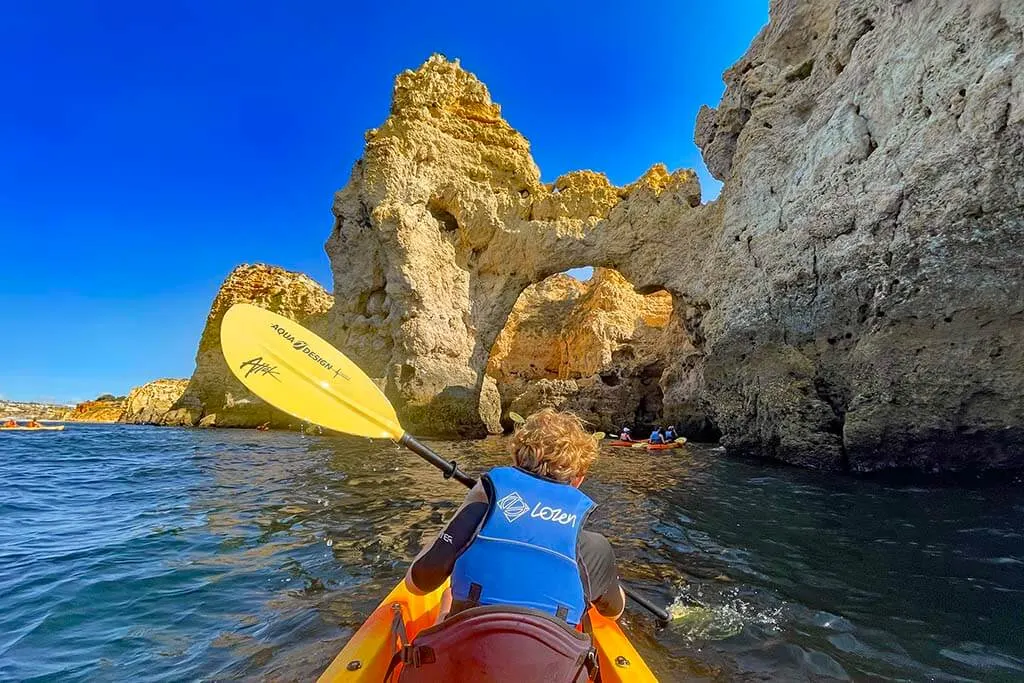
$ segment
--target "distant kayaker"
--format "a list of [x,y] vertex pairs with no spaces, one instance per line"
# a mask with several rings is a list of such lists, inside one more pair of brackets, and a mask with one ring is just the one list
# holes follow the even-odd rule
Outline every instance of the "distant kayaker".
[[650,444],[663,444],[667,442],[663,433],[662,427],[659,426],[651,433],[649,441]]
[[679,436],[674,425],[670,425],[664,432],[664,438],[667,443],[670,443],[676,440]]
[[10,428],[17,427],[19,426],[17,422],[13,419],[9,419],[2,425],[6,428]]
[[30,428],[41,428],[43,425],[39,423],[35,418],[29,420],[26,426]]
[[[595,504],[577,489],[597,456],[598,444],[574,415],[544,409],[526,419],[510,439],[514,465],[494,468],[480,478],[444,530],[411,564],[404,583],[413,594],[429,594],[451,577],[450,608],[443,622],[415,640],[404,656],[406,662],[431,648],[438,662],[448,659],[436,653],[436,648],[468,648],[495,658],[494,670],[509,671],[513,681],[516,660],[551,661],[551,680],[574,681],[589,658],[590,643],[574,632],[587,624],[586,613],[591,604],[603,615],[616,620],[624,610],[625,596],[618,582],[615,557],[609,541],[599,533],[581,530]],[[457,680],[439,664],[411,674],[409,666],[404,667],[400,681]],[[574,677],[561,677],[553,672],[575,670]],[[479,639],[487,638],[487,646],[481,649]]]
[[633,442],[634,440],[632,437],[630,427],[623,427],[621,432],[619,436],[619,441],[629,442]]

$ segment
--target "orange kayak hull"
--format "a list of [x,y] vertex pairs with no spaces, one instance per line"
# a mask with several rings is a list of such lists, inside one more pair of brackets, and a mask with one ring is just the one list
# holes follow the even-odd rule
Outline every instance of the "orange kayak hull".
[[672,449],[681,448],[684,444],[677,442],[672,442],[665,444],[648,444],[647,449],[649,451],[668,450]]
[[[320,677],[318,683],[325,683],[382,681],[397,646],[397,641],[391,630],[396,611],[401,613],[410,641],[420,631],[434,624],[440,611],[442,597],[447,584],[424,596],[414,595],[406,589],[403,581],[396,586],[367,619]],[[630,682],[641,683],[658,681],[615,621],[607,619],[591,608],[590,615],[593,628],[593,638],[598,650],[601,679],[604,683]]]
[[617,447],[630,448],[635,446],[638,444],[643,444],[648,442],[647,438],[642,440],[628,441],[615,440],[608,443],[607,445],[611,447]]

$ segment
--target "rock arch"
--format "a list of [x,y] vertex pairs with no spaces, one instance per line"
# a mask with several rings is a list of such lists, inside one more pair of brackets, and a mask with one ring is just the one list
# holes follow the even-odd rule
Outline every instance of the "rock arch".
[[[381,127],[367,134],[366,154],[334,202],[335,226],[326,246],[335,276],[335,302],[326,328],[328,336],[382,382],[408,428],[422,434],[476,436],[498,428],[498,395],[485,373],[491,348],[524,288],[553,274],[587,265],[615,268],[641,291],[666,289],[682,301],[703,301],[702,262],[717,217],[714,207],[700,206],[700,186],[694,171],[669,172],[659,164],[630,186],[614,187],[603,175],[586,170],[570,173],[545,186],[524,138],[503,120],[483,85],[455,63],[434,56],[418,70],[403,73],[397,78],[391,115]],[[665,258],[666,244],[672,245],[672,258]]]
[[484,372],[490,347],[525,286],[582,264],[615,268],[640,290],[667,289],[695,347],[662,379],[669,395],[706,402],[728,449],[811,467],[865,471],[894,467],[949,469],[1021,467],[1024,429],[1024,347],[1016,342],[1024,329],[1021,208],[1024,204],[1024,108],[1020,107],[1023,16],[1003,3],[921,2],[882,4],[865,0],[828,3],[772,1],[771,21],[725,78],[726,90],[718,109],[702,109],[695,136],[710,170],[725,184],[720,199],[703,206],[694,173],[654,167],[629,187],[614,187],[600,174],[580,170],[544,185],[524,138],[506,123],[481,82],[440,56],[397,77],[390,117],[367,135],[366,152],[334,202],[335,226],[326,246],[335,276],[335,298],[323,332],[375,376],[397,404],[407,428],[425,434],[480,435],[495,421],[498,396]]

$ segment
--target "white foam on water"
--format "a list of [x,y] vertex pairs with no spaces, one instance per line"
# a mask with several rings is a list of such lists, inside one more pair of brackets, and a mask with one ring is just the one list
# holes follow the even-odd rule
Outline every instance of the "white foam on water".
[[703,641],[724,640],[739,634],[747,625],[755,625],[771,631],[779,630],[780,616],[783,610],[783,606],[769,607],[757,604],[742,596],[740,588],[730,587],[722,590],[715,586],[689,584],[681,587],[676,597],[668,609],[671,619],[670,628],[692,641]]

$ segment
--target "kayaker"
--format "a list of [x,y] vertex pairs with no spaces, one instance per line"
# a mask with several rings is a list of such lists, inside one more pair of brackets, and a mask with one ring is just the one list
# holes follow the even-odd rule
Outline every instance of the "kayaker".
[[649,441],[650,444],[665,444],[666,440],[663,432],[662,427],[659,426],[651,433]]
[[[618,582],[615,558],[611,545],[603,535],[582,529],[595,504],[577,489],[596,458],[599,446],[574,415],[544,409],[529,417],[510,438],[514,465],[494,468],[480,478],[444,530],[411,564],[404,583],[415,594],[429,594],[451,577],[450,607],[443,621],[419,636],[405,651],[401,681],[462,680],[455,671],[446,670],[445,661],[462,661],[457,651],[440,655],[438,649],[467,648],[493,656],[499,668],[515,681],[515,661],[520,658],[551,660],[552,681],[585,681],[595,659],[589,641],[577,631],[586,629],[588,606],[593,605],[600,614],[616,620],[624,610],[625,596]],[[438,664],[428,666],[407,666],[426,650]],[[480,638],[488,638],[486,648],[480,647]]]
[[634,440],[631,435],[631,431],[629,427],[623,427],[621,432],[619,436],[619,441],[629,442],[633,442]]
[[2,425],[6,428],[9,428],[18,427],[18,422],[13,419],[9,419]]
[[674,442],[679,436],[674,425],[670,425],[664,432],[664,438],[667,443]]
[[30,428],[41,428],[42,426],[35,418],[29,420],[26,426]]

